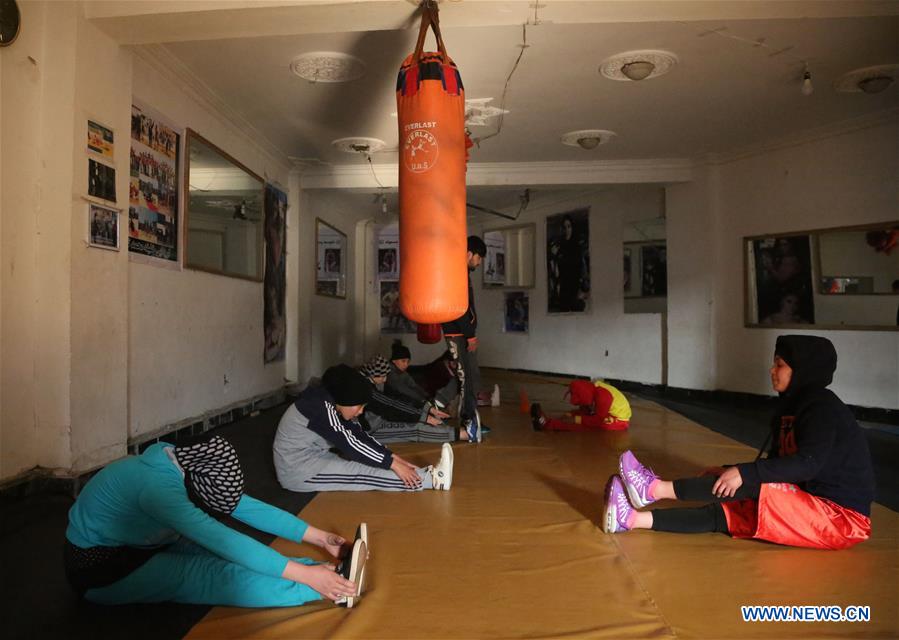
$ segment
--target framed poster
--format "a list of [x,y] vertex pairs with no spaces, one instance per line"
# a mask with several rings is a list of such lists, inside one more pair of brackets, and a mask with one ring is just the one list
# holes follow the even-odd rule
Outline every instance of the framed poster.
[[180,146],[181,136],[179,132],[151,110],[132,104],[129,197],[129,252],[178,263]]
[[751,239],[751,247],[754,270],[753,275],[757,315],[754,322],[763,325],[782,325],[811,324],[815,322],[811,263],[810,234],[785,236],[775,236]]
[[285,356],[286,334],[285,306],[286,302],[286,229],[287,195],[271,184],[265,184],[264,200],[265,267],[263,284],[264,300],[264,363],[283,360]]
[[667,295],[667,248],[665,242],[645,245],[640,246],[641,260],[641,297],[659,297]]
[[510,333],[527,333],[529,329],[529,297],[527,292],[519,291],[504,293],[504,331]]
[[347,237],[344,233],[320,219],[316,219],[316,255],[315,290],[317,294],[333,297],[346,298],[347,242]]
[[504,285],[506,282],[506,246],[505,237],[502,231],[488,231],[484,233],[484,241],[487,249],[483,264],[483,281],[485,285]]
[[399,233],[398,226],[394,224],[382,228],[378,231],[377,238],[377,275],[379,280],[398,280],[399,276]]
[[88,202],[88,246],[118,251],[119,247],[119,210]]
[[87,126],[87,151],[97,154],[109,161],[114,161],[114,131],[100,124],[88,119]]
[[546,217],[546,253],[547,265],[548,313],[583,312],[587,309],[590,295],[589,222],[589,209],[582,209]]
[[98,161],[92,158],[88,158],[88,187],[87,191],[89,196],[113,203],[116,203],[116,191],[115,168]]

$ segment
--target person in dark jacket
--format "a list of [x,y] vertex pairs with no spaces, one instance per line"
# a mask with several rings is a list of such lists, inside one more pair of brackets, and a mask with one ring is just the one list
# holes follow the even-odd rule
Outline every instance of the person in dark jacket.
[[486,244],[479,236],[473,235],[467,238],[468,294],[468,308],[464,314],[455,320],[442,325],[447,345],[456,363],[456,372],[461,396],[460,417],[471,442],[480,442],[482,429],[477,411],[477,393],[480,386],[480,375],[477,357],[478,342],[477,333],[477,317],[470,274],[479,266],[486,253]]
[[[718,531],[736,538],[753,538],[786,545],[824,549],[845,549],[870,538],[870,512],[876,489],[873,468],[865,435],[846,405],[827,387],[832,381],[838,357],[831,342],[823,337],[804,335],[785,335],[777,338],[773,365],[770,370],[773,389],[780,394],[778,409],[772,423],[771,444],[767,457],[751,462],[728,466],[703,477],[666,481],[638,462],[630,450],[621,455],[618,474],[611,477],[607,486],[604,528],[608,534],[638,528],[687,533]],[[701,508],[635,511],[659,499],[715,500]]]
[[445,408],[454,400],[458,393],[458,381],[456,377],[456,363],[450,351],[446,351],[434,360],[426,364],[409,366],[407,370],[415,382],[440,409]]
[[274,463],[277,477],[282,487],[294,491],[325,491],[332,490],[355,491],[377,490],[392,491],[415,491],[423,489],[450,490],[452,482],[453,454],[450,444],[444,443],[439,464],[425,468],[417,467],[398,456],[364,431],[357,419],[372,398],[372,385],[360,372],[343,363],[329,368],[322,377],[322,387],[308,387],[282,416],[273,444]]
[[430,401],[427,393],[419,387],[408,371],[411,360],[411,351],[398,339],[392,344],[389,367],[384,388],[386,394],[397,399],[409,402],[423,403]]
[[444,423],[443,418],[450,417],[427,402],[405,401],[391,397],[381,391],[390,370],[390,364],[384,357],[377,355],[361,366],[359,370],[373,385],[372,396],[359,420],[365,430],[381,443],[408,442],[449,442],[466,438],[464,430],[457,439],[456,429]]

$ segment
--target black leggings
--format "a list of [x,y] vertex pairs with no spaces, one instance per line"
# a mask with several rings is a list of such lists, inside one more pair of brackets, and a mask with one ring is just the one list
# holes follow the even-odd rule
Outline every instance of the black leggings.
[[682,479],[673,481],[675,495],[681,500],[696,501],[713,499],[713,503],[696,508],[657,509],[652,511],[653,517],[652,530],[681,533],[690,533],[713,532],[729,533],[721,502],[749,499],[758,499],[760,487],[742,485],[733,498],[717,498],[712,493],[712,488],[717,480],[716,476],[700,476],[702,477]]

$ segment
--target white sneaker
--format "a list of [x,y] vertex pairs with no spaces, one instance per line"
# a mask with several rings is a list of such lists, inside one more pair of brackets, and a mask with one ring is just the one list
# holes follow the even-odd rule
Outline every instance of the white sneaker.
[[500,406],[500,390],[498,384],[495,384],[493,391],[491,395],[491,406],[496,407]]
[[452,485],[454,456],[452,448],[449,443],[443,443],[442,448],[441,456],[437,465],[431,468],[432,482],[434,490],[450,490]]

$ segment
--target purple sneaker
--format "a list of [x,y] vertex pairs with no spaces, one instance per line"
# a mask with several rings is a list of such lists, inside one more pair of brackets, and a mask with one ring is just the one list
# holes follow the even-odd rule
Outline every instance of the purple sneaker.
[[642,508],[655,501],[649,494],[649,488],[653,481],[659,478],[652,470],[642,465],[636,458],[630,450],[621,454],[619,462],[619,473],[631,502],[635,508]]
[[608,481],[605,492],[605,507],[603,519],[603,530],[607,533],[614,533],[631,530],[627,523],[633,510],[620,476],[614,474]]

